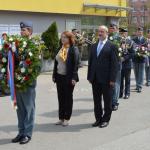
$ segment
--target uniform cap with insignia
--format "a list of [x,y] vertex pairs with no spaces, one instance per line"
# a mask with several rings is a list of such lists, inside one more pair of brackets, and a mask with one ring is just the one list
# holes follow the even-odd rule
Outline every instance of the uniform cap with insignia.
[[112,28],[114,27],[117,27],[117,24],[112,23],[108,26]]
[[32,22],[28,21],[23,21],[25,22],[20,22],[20,28],[29,28],[33,29],[33,26]]
[[143,31],[144,30],[143,27],[138,27],[138,31]]
[[126,28],[119,28],[119,32],[128,32],[128,29]]

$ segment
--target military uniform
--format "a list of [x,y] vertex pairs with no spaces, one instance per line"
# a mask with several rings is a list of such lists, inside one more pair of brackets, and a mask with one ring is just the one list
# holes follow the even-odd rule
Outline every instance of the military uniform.
[[[121,77],[120,93],[120,98],[122,98],[124,94],[124,97],[126,99],[128,99],[130,95],[130,81],[131,75],[132,63],[132,59],[134,55],[134,46],[133,42],[130,37],[122,37],[121,43],[120,43],[122,47],[123,54],[122,55],[122,62]],[[128,32],[127,29],[120,29],[120,32]],[[124,46],[124,47],[122,46],[123,44]]]
[[[135,76],[136,82],[136,89],[138,93],[141,92],[143,84],[144,78],[144,74],[145,64],[146,58],[144,57],[140,57],[135,55],[133,59],[133,64]],[[146,47],[147,46],[146,42],[146,38],[143,37],[145,36],[140,36],[139,38],[138,36],[136,37],[132,40],[136,43],[134,44],[138,46],[142,46]],[[143,30],[142,28],[138,28],[138,31],[143,31]]]
[[79,51],[79,64],[82,68],[82,64],[81,66],[82,62],[82,57],[83,49],[84,41],[80,39],[76,36],[75,39],[75,46],[78,47]]
[[[2,96],[2,89],[0,84],[0,96]],[[3,43],[1,38],[0,41],[0,46],[2,46],[2,42]],[[2,80],[1,76],[2,76],[1,70],[0,72],[0,80]]]
[[[145,69],[146,82],[146,86],[150,86],[150,56],[147,56],[147,57],[146,61],[147,59]],[[150,38],[147,38],[147,46],[149,53],[150,51]],[[150,34],[150,29],[148,29],[147,33]]]
[[[120,60],[119,59],[118,57],[118,70],[117,73],[116,80],[115,84],[112,90],[112,107],[113,111],[116,111],[118,108],[119,103],[118,103],[120,91],[120,87],[121,77],[121,66],[122,68],[121,64],[122,65]],[[117,32],[113,33],[109,34],[109,35],[108,39],[112,41],[113,43],[114,40],[120,42],[120,37],[118,33]],[[118,56],[118,52],[116,50],[116,55]],[[110,25],[111,29],[113,26],[114,25]]]
[[[35,92],[36,85],[36,81],[34,81],[31,86],[28,87],[26,91],[20,92],[22,91],[16,91],[17,107],[18,126],[19,132],[18,136],[12,140],[13,143],[20,142],[20,144],[25,144],[31,140],[34,125],[35,111],[35,106],[36,90]],[[20,28],[31,28],[32,30],[32,23],[28,22],[21,22],[20,24]],[[16,56],[17,58],[17,53]]]

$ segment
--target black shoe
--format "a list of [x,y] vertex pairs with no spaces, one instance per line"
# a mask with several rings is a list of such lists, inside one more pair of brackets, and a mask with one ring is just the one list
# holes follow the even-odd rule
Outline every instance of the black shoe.
[[122,98],[123,97],[122,93],[119,97],[120,98]]
[[101,123],[101,121],[97,121],[91,125],[93,126],[91,127],[98,127]]
[[18,135],[13,139],[12,138],[12,143],[17,143],[21,141],[23,137],[24,136]]
[[133,90],[137,91],[139,89],[137,87]]
[[118,109],[118,105],[114,105],[113,107],[112,105],[112,111],[117,111]]
[[124,99],[129,99],[130,96],[129,95],[125,95]]
[[31,138],[27,136],[23,137],[20,141],[20,144],[28,144],[26,143],[30,142]]
[[99,125],[100,128],[104,128],[108,126],[109,124],[109,122],[104,122]]
[[150,83],[148,83],[144,84],[148,87],[150,86]]

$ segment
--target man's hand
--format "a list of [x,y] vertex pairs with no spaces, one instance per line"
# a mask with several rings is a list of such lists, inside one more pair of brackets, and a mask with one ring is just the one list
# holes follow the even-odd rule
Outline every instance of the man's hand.
[[76,81],[74,80],[72,80],[72,85],[75,86],[76,85]]
[[115,82],[110,81],[110,86],[113,87],[115,86]]

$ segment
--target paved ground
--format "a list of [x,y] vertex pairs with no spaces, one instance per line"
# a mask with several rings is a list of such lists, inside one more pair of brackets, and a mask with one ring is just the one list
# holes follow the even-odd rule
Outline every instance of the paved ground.
[[[90,124],[94,122],[93,108],[92,95],[90,86],[86,80],[86,68],[80,69],[80,83],[76,86],[74,98],[74,107],[73,116],[71,120],[71,125],[67,128],[55,126],[54,124],[57,120],[57,99],[55,85],[51,81],[51,75],[48,74],[42,75],[38,78],[37,96],[36,103],[36,123],[34,131],[33,140],[27,145],[21,146],[18,144],[10,144],[11,138],[17,135],[17,121],[15,112],[10,105],[9,98],[0,98],[0,150],[24,150],[22,149],[31,150],[96,150],[150,150],[150,96],[150,88],[144,87],[144,91],[142,94],[138,94],[133,91],[131,94],[131,99],[127,100],[120,100],[120,107],[118,111],[113,113],[111,122],[109,127],[104,129],[96,128],[92,128]],[[132,85],[134,85],[134,81],[133,79]],[[134,89],[134,86],[131,88]]]

